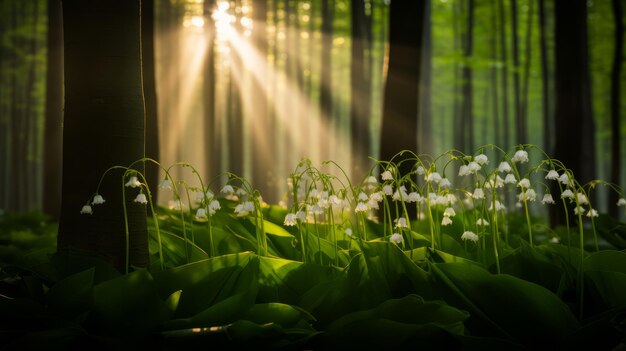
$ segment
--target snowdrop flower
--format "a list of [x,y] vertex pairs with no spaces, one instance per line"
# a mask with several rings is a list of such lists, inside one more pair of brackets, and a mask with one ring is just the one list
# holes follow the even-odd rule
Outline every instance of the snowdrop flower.
[[505,185],[506,184],[516,184],[517,182],[517,181],[514,174],[512,173],[508,173],[504,180]]
[[398,234],[399,233],[395,233],[390,236],[390,242],[395,242],[393,243],[400,244],[403,240],[403,239],[402,235]]
[[515,162],[524,163],[529,161],[528,154],[526,151],[522,150],[518,150],[511,159],[512,162],[517,163]]
[[367,201],[369,197],[368,196],[366,193],[362,192],[358,195],[358,200],[363,201]]
[[182,204],[180,200],[170,200],[169,202],[168,200],[168,205],[169,209],[174,210],[181,210],[182,206]]
[[227,195],[233,195],[234,193],[234,188],[230,185],[225,185],[221,190],[220,192]]
[[392,180],[393,180],[393,176],[391,172],[392,171],[386,170],[381,174],[381,178],[383,181]]
[[498,167],[498,171],[501,173],[509,173],[513,170],[512,169],[509,163],[505,161],[504,161],[500,163]]
[[442,179],[441,175],[437,172],[433,172],[433,173],[428,174],[426,178],[426,181],[430,182],[439,183]]
[[452,224],[452,220],[447,216],[444,216],[442,219],[441,224],[442,226],[446,226]]
[[594,209],[590,209],[586,214],[587,217],[592,218],[597,217],[599,216],[598,212]]
[[204,192],[196,192],[195,198],[196,200],[196,202],[202,202],[204,200],[205,196]]
[[559,179],[559,175],[557,171],[555,170],[550,170],[545,177],[546,180],[557,180]]
[[481,169],[482,168],[477,162],[473,161],[468,164],[468,169],[470,173],[471,174],[475,173]]
[[529,179],[525,178],[523,178],[518,182],[517,186],[523,188],[530,188],[530,183]]
[[221,206],[218,200],[212,200],[209,204],[208,209],[209,207],[209,215],[214,215],[218,209],[219,210],[221,207]]
[[421,195],[416,192],[412,192],[410,193],[409,193],[406,199],[406,201],[407,203],[418,202],[418,203],[423,201],[423,199]]
[[250,201],[246,201],[244,202],[239,204],[235,207],[234,212],[238,216],[245,216],[249,214],[250,212],[254,212],[255,210],[254,203]]
[[618,207],[622,206],[626,206],[626,199],[624,198],[620,198],[616,204]]
[[569,198],[573,199],[574,198],[574,194],[570,189],[566,189],[566,190],[562,192],[561,197],[562,199]]
[[80,213],[81,214],[93,214],[92,207],[89,205],[84,205],[81,210]]
[[545,193],[541,202],[545,205],[546,204],[555,204],[555,202],[551,194],[550,193]]
[[465,176],[470,174],[470,171],[468,166],[466,165],[461,165],[459,169],[459,176]]
[[472,196],[472,198],[477,199],[483,199],[484,197],[484,190],[483,192],[482,188],[476,188],[473,193]]
[[370,211],[369,210],[369,208],[366,203],[362,202],[359,202],[356,207],[355,209],[355,213],[364,212]]
[[173,190],[173,185],[171,181],[167,178],[161,180],[158,186],[158,188],[160,188],[166,190]]
[[396,223],[395,227],[398,228],[408,228],[407,222],[406,218],[402,217],[394,220],[395,224]]
[[479,238],[476,234],[470,231],[466,231],[462,234],[461,239],[465,241],[468,240],[469,240],[473,242],[477,242]]
[[574,213],[577,215],[581,214],[580,215],[584,214],[585,210],[585,208],[581,206],[578,206],[574,209]]
[[296,214],[292,213],[288,213],[285,217],[284,221],[284,225],[287,226],[295,226],[297,223],[297,219]]
[[142,204],[147,204],[148,202],[145,194],[143,193],[139,193],[135,199],[134,198],[134,202],[136,202]]
[[476,223],[477,225],[488,226],[489,224],[490,223],[486,220],[482,218],[481,218],[479,219],[478,219]]
[[195,218],[198,220],[205,220],[208,218],[207,215],[206,210],[203,208],[198,208],[197,212],[196,213]]
[[425,174],[425,170],[424,167],[420,166],[418,166],[416,170],[416,173],[419,175],[423,175]]
[[393,195],[393,190],[391,185],[387,185],[383,186],[383,192],[384,194],[389,196]]
[[576,193],[576,196],[578,204],[587,204],[589,203],[587,197],[582,193]]
[[95,195],[92,201],[92,205],[102,204],[106,202],[105,201],[101,195],[97,194],[98,195]]
[[349,236],[352,236],[353,234],[353,232],[351,228],[346,228],[344,232]]
[[480,154],[476,156],[474,158],[475,162],[482,166],[488,164],[488,157],[484,154]]
[[451,187],[451,183],[447,178],[443,178],[439,183],[439,186],[442,188],[449,188]]
[[455,210],[451,207],[449,207],[445,209],[443,214],[446,218],[447,217],[455,216],[456,214]]
[[527,189],[526,191],[522,190],[522,191],[518,196],[518,200],[520,201],[524,201],[524,199],[528,201],[535,201],[536,199],[536,192],[532,189]]
[[136,176],[132,176],[129,180],[125,185],[127,187],[129,187],[134,188],[139,187],[143,184],[141,184]]

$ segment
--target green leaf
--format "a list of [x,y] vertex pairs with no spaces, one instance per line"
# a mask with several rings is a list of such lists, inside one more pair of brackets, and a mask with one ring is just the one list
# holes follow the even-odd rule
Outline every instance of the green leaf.
[[51,288],[46,295],[46,299],[49,307],[52,313],[59,314],[65,316],[75,316],[90,309],[93,303],[93,299],[94,289],[93,285],[95,272],[95,268],[91,268],[84,271],[65,278]]
[[267,303],[263,304],[254,304],[243,319],[259,324],[275,323],[287,328],[298,325],[302,321],[309,324],[316,319],[311,314],[299,307],[280,303]]

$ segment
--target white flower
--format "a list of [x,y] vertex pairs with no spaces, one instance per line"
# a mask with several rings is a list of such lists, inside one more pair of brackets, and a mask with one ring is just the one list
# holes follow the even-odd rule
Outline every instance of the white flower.
[[98,195],[95,195],[92,201],[92,205],[102,204],[106,202],[105,201],[101,195],[97,194]]
[[584,214],[585,210],[585,208],[581,206],[578,206],[574,209],[574,213],[577,215],[582,214],[580,215]]
[[518,150],[514,155],[511,160],[511,161],[515,163],[515,162],[524,163],[529,161],[528,154],[526,151],[522,150]]
[[451,207],[447,207],[444,211],[443,215],[447,217],[455,216],[456,214],[455,210]]
[[307,209],[309,213],[309,214],[313,215],[322,214],[324,213],[324,209],[317,205],[311,205],[313,206],[308,206]]
[[234,188],[230,185],[225,185],[221,190],[220,192],[227,195],[233,195],[234,193]]
[[465,176],[470,174],[469,167],[466,165],[461,165],[459,169],[459,176]]
[[168,205],[169,209],[176,210],[181,210],[182,206],[182,204],[180,200],[170,200],[169,202],[168,200]]
[[493,174],[493,177],[487,181],[485,183],[485,187],[489,189],[496,188],[500,188],[504,186],[504,180],[497,174]]
[[[506,210],[506,208],[500,201],[496,200],[495,203],[495,211],[502,211]],[[491,203],[488,209],[489,211],[493,211],[494,209],[494,203]]]
[[616,204],[618,207],[622,206],[626,206],[626,199],[624,198],[620,198]]
[[410,193],[409,193],[405,201],[408,203],[417,202],[422,202],[423,200],[422,196],[416,192],[412,192]]
[[569,198],[573,199],[574,198],[574,194],[570,189],[566,189],[566,190],[562,192],[561,197],[562,199]]
[[387,185],[383,186],[383,193],[386,195],[391,196],[393,193],[393,189],[391,185]]
[[203,208],[198,208],[196,213],[195,218],[198,220],[203,220],[207,219],[207,214],[205,209]]
[[555,204],[555,202],[551,194],[550,193],[545,193],[541,202],[545,205],[546,204]]
[[498,167],[498,171],[502,173],[509,173],[513,170],[512,169],[509,163],[505,161],[504,161],[500,163]]
[[576,196],[578,204],[587,204],[589,203],[587,197],[582,193],[576,193]]
[[478,219],[476,223],[477,225],[488,226],[489,224],[490,223],[486,220],[482,218],[481,218],[479,219]]
[[514,174],[512,173],[508,173],[504,180],[505,185],[506,184],[516,184],[517,182],[517,181]]
[[442,226],[446,226],[452,224],[452,220],[447,216],[444,216],[442,219],[441,224]]
[[299,221],[304,222],[306,221],[306,213],[303,211],[300,210],[296,212],[296,216]]
[[129,180],[125,185],[127,187],[133,187],[131,188],[139,187],[143,184],[141,184],[136,176],[131,176]]
[[402,217],[394,220],[395,224],[396,222],[395,227],[398,228],[408,228],[407,222],[406,218]]
[[145,194],[143,193],[139,193],[135,199],[134,198],[134,202],[136,202],[142,204],[147,204],[148,202]]
[[196,192],[195,198],[196,200],[196,202],[202,202],[204,200],[205,196],[204,192]]
[[524,199],[528,201],[535,201],[536,199],[536,192],[532,189],[527,189],[526,191],[522,190],[518,196],[518,200],[520,201],[524,201]]
[[351,228],[346,228],[344,232],[349,236],[352,236],[353,234],[353,232]]
[[471,174],[475,173],[481,169],[481,167],[477,162],[473,161],[469,163],[468,166],[469,173]]
[[405,186],[401,186],[398,188],[400,189],[395,191],[392,197],[392,199],[395,201],[406,200],[408,196],[407,191],[406,193],[406,188]]
[[296,214],[292,213],[288,213],[285,217],[284,221],[284,225],[287,226],[295,226],[297,223],[297,219]]
[[371,199],[370,198],[367,202],[367,206],[371,209],[379,209],[379,204],[378,202]]
[[214,193],[212,191],[208,190],[207,189],[206,195],[206,199],[209,200],[213,199],[214,197]]
[[380,192],[375,192],[371,194],[369,198],[371,202],[372,201],[377,202],[382,202],[383,200],[383,193],[379,191]]
[[158,186],[158,188],[164,189],[167,190],[173,190],[173,185],[171,181],[167,178],[161,180]]
[[369,208],[365,202],[359,202],[356,207],[355,209],[355,213],[364,212],[370,211],[369,210]]
[[438,183],[440,182],[442,178],[440,174],[438,172],[435,172],[428,174],[426,178],[426,181],[431,182]]
[[457,199],[455,195],[453,194],[447,194],[446,198],[447,202],[447,203],[451,205],[456,203],[457,201]]
[[530,183],[529,179],[525,178],[523,178],[518,182],[517,186],[523,188],[530,188]]
[[418,166],[416,170],[416,173],[419,175],[423,175],[425,174],[425,170],[423,166]]
[[572,185],[573,185],[573,183],[570,179],[567,173],[563,173],[558,179],[561,183],[567,186]]
[[237,188],[237,190],[235,192],[236,195],[241,196],[247,195],[247,191],[243,188]]
[[557,171],[555,170],[550,170],[545,177],[545,179],[550,180],[557,180],[559,179],[559,175]]
[[367,201],[369,197],[368,196],[366,193],[362,192],[358,195],[358,200],[363,201]]
[[93,214],[92,207],[89,205],[84,205],[81,210],[80,213],[81,214]]
[[254,212],[255,211],[255,207],[253,202],[249,201],[245,201],[245,202],[239,204],[235,206],[234,213],[238,216],[245,216],[249,214],[250,212]]
[[483,188],[476,188],[473,193],[472,196],[474,199],[483,199],[484,197],[484,193],[482,189]]
[[393,180],[393,176],[391,172],[388,169],[381,174],[381,178],[383,181],[392,180]]
[[376,178],[374,176],[370,176],[366,178],[365,183],[372,184],[376,184],[378,183]]
[[395,233],[390,236],[390,242],[395,242],[393,243],[400,244],[403,240],[403,239],[402,235],[398,234],[399,233]]
[[488,164],[488,157],[484,154],[480,154],[476,156],[475,155],[474,159],[480,166]]
[[450,188],[451,186],[451,182],[447,179],[449,178],[444,178],[439,182],[439,186],[442,188]]
[[552,237],[549,241],[550,243],[555,244],[559,244],[560,242],[559,238],[555,237]]
[[590,209],[586,214],[586,216],[590,218],[597,217],[599,216],[598,212],[594,209]]
[[216,211],[220,209],[221,207],[221,206],[218,200],[212,200],[209,204],[208,209],[209,207],[209,215],[212,215],[216,213]]
[[476,234],[470,231],[466,231],[462,234],[461,239],[464,240],[469,240],[473,242],[477,242],[479,238]]

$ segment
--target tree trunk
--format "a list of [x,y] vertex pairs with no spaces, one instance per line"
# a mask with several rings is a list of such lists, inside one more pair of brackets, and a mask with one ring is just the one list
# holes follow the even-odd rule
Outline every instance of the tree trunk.
[[516,136],[516,144],[522,144],[526,142],[525,127],[521,114],[520,87],[519,58],[518,20],[518,15],[517,0],[511,0],[511,7],[512,25],[511,32],[513,71],[513,86],[514,108],[514,113]]
[[[243,59],[238,51],[231,42],[230,56],[231,60],[229,71],[228,96],[227,102],[228,104],[228,122],[228,141],[227,145],[228,149],[228,171],[240,176],[244,176],[243,161],[243,121],[242,98],[241,94],[242,90],[243,75]],[[236,6],[232,6],[229,10],[236,20],[233,26],[237,36],[241,35],[240,15],[235,12]]]
[[[405,149],[417,152],[418,101],[423,39],[423,27],[422,23],[425,10],[425,3],[421,1],[393,1],[390,6],[389,60],[387,81],[384,94],[384,102],[381,141],[381,160],[389,160],[396,154]],[[408,163],[403,163],[409,167],[400,168],[400,174],[407,174],[411,171]],[[400,161],[397,157],[394,161]]]
[[[584,184],[594,177],[595,163],[593,138],[594,134],[594,127],[592,117],[587,38],[587,13],[586,0],[555,0],[555,125],[559,126],[555,131],[555,158],[561,160],[573,173],[579,183]],[[560,216],[553,219],[558,223],[563,222]]]
[[[106,204],[93,206],[93,215],[80,214],[81,208],[92,196],[104,171],[114,165],[127,165],[144,156],[144,113],[141,80],[140,45],[140,1],[119,0],[103,2],[95,0],[67,0],[63,2],[65,75],[65,112],[63,142],[63,179],[61,215],[58,238],[58,248],[59,252],[84,251],[104,259],[121,269],[128,264],[145,268],[149,262],[145,205],[133,202],[139,190],[126,187],[126,199],[122,199],[122,187],[125,180],[120,172],[110,172],[104,179],[98,192],[105,198]],[[130,259],[126,261],[126,236],[123,206],[123,200],[128,210],[129,249]]]
[[326,133],[326,138],[322,139],[320,145],[320,156],[323,161],[330,157],[330,150],[329,143],[335,135],[333,116],[332,113],[333,107],[332,94],[332,67],[331,56],[333,41],[333,28],[334,6],[334,0],[322,0],[322,38],[321,61],[320,95],[321,133]]
[[[613,65],[611,75],[611,128],[612,132],[611,139],[611,170],[610,181],[615,184],[620,184],[620,179],[621,163],[620,159],[621,141],[621,116],[620,112],[621,82],[621,76],[623,56],[624,32],[622,0],[613,0],[612,2],[615,30],[614,40],[615,46],[614,50]],[[616,218],[619,214],[619,209],[616,205],[619,197],[616,192],[610,191],[608,207],[610,214]]]
[[502,118],[503,122],[502,124],[503,130],[502,139],[503,147],[507,149],[510,145],[509,106],[508,75],[509,77],[508,68],[508,59],[506,39],[506,14],[503,0],[499,0],[500,28],[500,60],[503,64],[502,73],[502,97],[503,111]]
[[358,183],[364,177],[371,167],[371,163],[368,158],[370,147],[370,132],[369,128],[371,112],[371,58],[371,16],[366,13],[364,0],[351,0],[352,7],[351,16],[352,25],[351,30],[351,64],[350,69],[351,107],[350,111],[351,147],[351,173],[353,183]]
[[547,30],[545,0],[539,0],[539,31],[541,62],[542,86],[542,108],[543,130],[543,148],[550,156],[553,151],[553,129],[552,120],[550,112],[551,95],[550,86],[548,60],[547,37]]
[[525,41],[525,56],[523,74],[524,74],[521,87],[520,100],[519,124],[518,128],[520,128],[523,137],[521,143],[525,143],[529,142],[527,134],[528,107],[529,103],[529,98],[528,94],[530,82],[530,74],[532,54],[532,26],[534,15],[534,0],[529,2],[527,22],[527,29]]
[[500,116],[498,84],[498,71],[499,69],[497,63],[498,59],[497,46],[497,4],[495,0],[492,0],[491,5],[490,17],[491,23],[491,30],[489,37],[491,53],[490,58],[492,62],[490,71],[491,95],[492,110],[491,117],[492,115],[494,133],[493,138],[493,142],[500,147],[508,147],[507,145],[503,145],[501,138]]
[[465,35],[464,50],[464,61],[462,71],[462,95],[461,120],[463,121],[461,132],[465,134],[465,138],[462,138],[466,141],[460,150],[464,152],[472,152],[475,146],[474,139],[473,106],[473,91],[472,86],[473,74],[471,66],[471,62],[473,51],[473,34],[474,12],[474,0],[467,0],[468,5],[467,14],[467,26]]
[[[155,160],[160,161],[160,149],[158,123],[158,108],[156,88],[155,71],[154,32],[154,0],[141,0],[141,33],[143,88],[145,106],[145,156]],[[158,186],[161,171],[159,167],[151,162],[145,163],[145,172],[148,185],[153,195],[153,201],[157,204],[158,192]],[[148,214],[150,214],[150,209],[148,206]]]
[[419,122],[418,131],[418,148],[421,153],[434,154],[434,146],[432,122],[432,66],[432,26],[431,22],[432,10],[432,0],[425,0],[425,9],[423,25],[423,46],[420,88]]

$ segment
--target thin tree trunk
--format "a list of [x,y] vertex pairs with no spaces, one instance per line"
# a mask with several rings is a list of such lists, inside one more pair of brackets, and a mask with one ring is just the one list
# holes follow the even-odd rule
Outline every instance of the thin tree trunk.
[[[611,139],[611,170],[610,181],[615,184],[619,184],[620,180],[621,162],[620,158],[621,142],[621,117],[620,108],[621,86],[621,79],[623,55],[624,37],[623,10],[621,0],[613,0],[612,4],[615,28],[614,41],[615,46],[611,76],[611,128],[612,132]],[[616,192],[610,190],[608,201],[609,214],[615,217],[619,216],[619,210],[616,204],[619,197]]]
[[[243,166],[243,115],[241,106],[242,100],[241,94],[243,71],[242,58],[236,48],[231,47],[230,53],[231,57],[231,64],[229,72],[228,95],[228,143],[229,167],[228,171],[232,172],[237,175],[242,176],[244,171]],[[234,12],[236,7],[231,7],[232,15],[236,17],[235,27],[236,35],[241,35],[240,17]],[[234,71],[238,71],[237,75]]]
[[500,59],[503,65],[502,72],[502,94],[503,112],[502,116],[503,122],[503,130],[502,139],[503,145],[506,149],[511,146],[510,136],[509,115],[509,95],[508,86],[509,88],[508,79],[509,74],[508,71],[508,58],[506,40],[506,14],[503,0],[499,0],[500,28]]
[[462,127],[462,132],[466,134],[464,139],[466,142],[460,150],[464,152],[472,152],[475,145],[474,140],[473,104],[473,93],[472,84],[473,74],[471,66],[471,62],[473,51],[473,35],[474,13],[474,0],[467,0],[468,7],[467,10],[467,26],[465,35],[464,50],[464,62],[462,70],[462,99],[461,118],[463,122]]
[[[108,261],[120,270],[128,264],[140,267],[148,267],[149,260],[146,217],[146,206],[132,201],[138,193],[138,189],[126,188],[126,200],[122,196],[122,188],[125,181],[120,171],[109,172],[97,192],[105,198],[106,203],[94,206],[92,215],[80,214],[81,207],[87,203],[96,189],[101,176],[109,167],[116,165],[126,166],[144,156],[144,113],[141,86],[140,44],[140,2],[125,0],[102,2],[95,0],[65,0],[63,4],[65,75],[65,111],[63,145],[63,179],[62,202],[58,239],[59,252],[85,251]],[[128,211],[128,237],[126,236],[123,201]],[[126,260],[127,237],[130,260]]]
[[495,144],[501,147],[508,147],[503,144],[501,139],[502,135],[500,128],[500,116],[498,84],[498,71],[499,69],[497,63],[498,59],[497,48],[497,4],[495,0],[492,0],[490,16],[491,24],[491,31],[489,36],[491,51],[491,64],[490,75],[491,85],[490,89],[492,95],[491,99],[492,105],[492,112],[491,114],[494,125],[493,126],[494,131],[493,140]]
[[525,55],[524,66],[520,100],[521,100],[520,106],[519,119],[520,120],[518,128],[522,128],[521,134],[524,136],[521,142],[526,143],[528,142],[527,131],[528,110],[529,98],[528,94],[530,82],[530,73],[532,54],[532,33],[534,13],[534,5],[535,1],[531,0],[529,4],[527,22],[526,42],[525,43]]
[[553,129],[552,120],[550,112],[551,95],[550,86],[548,60],[547,37],[547,30],[545,0],[539,0],[539,37],[540,41],[541,63],[542,85],[542,108],[543,130],[543,149],[550,155],[553,151]]
[[431,23],[432,9],[432,0],[425,0],[425,10],[423,26],[424,26],[423,33],[424,37],[423,42],[422,67],[420,87],[420,102],[419,109],[420,113],[419,118],[420,124],[418,127],[419,132],[418,147],[421,153],[433,154],[434,141],[432,135],[433,131],[432,126],[432,104],[431,100],[432,89],[432,27]]
[[322,40],[321,59],[320,102],[321,124],[322,129],[321,133],[326,134],[327,137],[320,142],[320,155],[322,160],[328,159],[331,154],[329,144],[335,134],[334,122],[332,113],[333,107],[332,94],[332,70],[331,53],[333,41],[333,28],[334,6],[334,0],[322,0]]
[[521,112],[520,89],[519,55],[518,21],[518,15],[517,0],[511,0],[511,7],[512,25],[511,32],[513,71],[513,86],[514,108],[514,113],[516,136],[516,144],[522,144],[526,142],[525,127],[522,119]]

